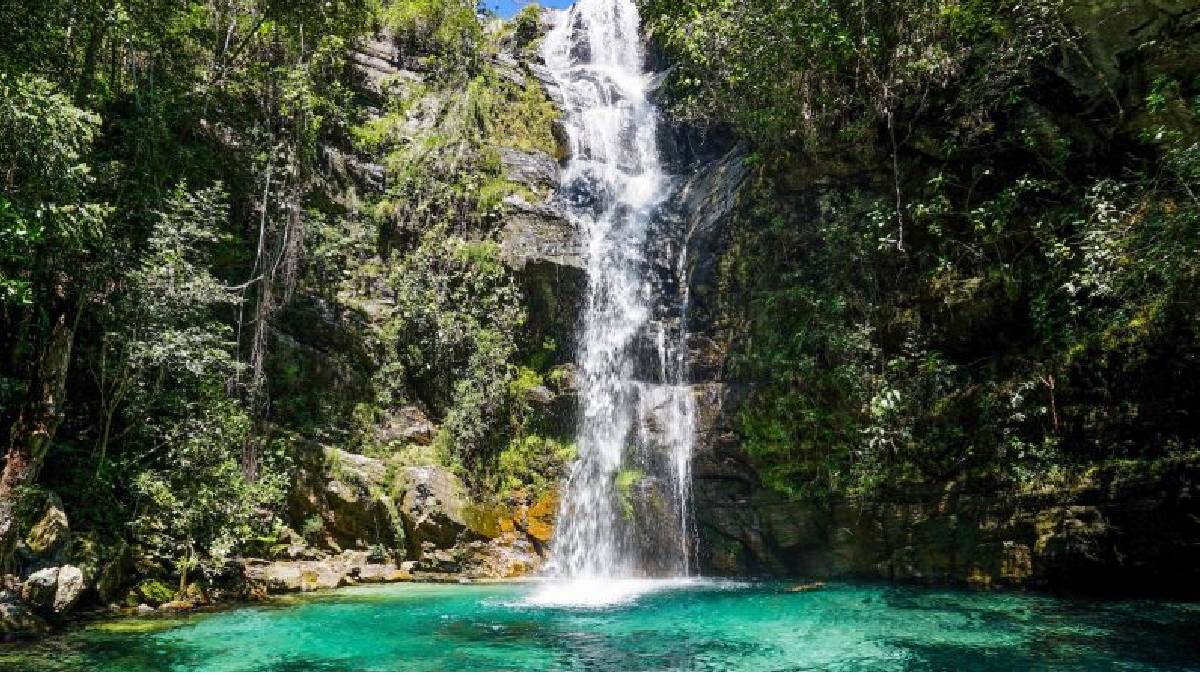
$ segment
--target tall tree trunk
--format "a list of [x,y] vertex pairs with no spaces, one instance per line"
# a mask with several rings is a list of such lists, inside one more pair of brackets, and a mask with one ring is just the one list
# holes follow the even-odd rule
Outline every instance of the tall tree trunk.
[[76,88],[76,99],[82,104],[86,104],[86,100],[92,91],[95,81],[95,76],[100,54],[108,28],[107,15],[108,11],[106,7],[102,6],[92,8],[87,19],[89,31],[89,36],[85,49]]
[[43,346],[31,371],[26,396],[10,435],[5,464],[0,480],[0,564],[9,569],[18,531],[17,504],[22,489],[33,484],[41,467],[46,452],[62,419],[67,375],[73,343],[74,329],[70,311],[55,312],[48,337]]

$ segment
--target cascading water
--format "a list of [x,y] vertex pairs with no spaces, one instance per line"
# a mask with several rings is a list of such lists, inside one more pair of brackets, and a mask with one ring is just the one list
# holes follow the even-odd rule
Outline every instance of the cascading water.
[[668,293],[663,288],[687,289],[685,247],[660,233],[656,223],[674,182],[664,171],[658,143],[658,110],[648,98],[654,73],[648,72],[640,35],[640,19],[633,0],[582,0],[562,14],[544,42],[543,57],[559,91],[571,150],[560,196],[585,240],[590,285],[579,334],[581,416],[577,438],[579,454],[564,488],[549,569],[554,577],[571,581],[574,593],[559,588],[542,592],[543,599],[596,603],[621,592],[615,580],[685,577],[690,573],[689,494],[694,411],[690,390],[686,385],[686,289]]

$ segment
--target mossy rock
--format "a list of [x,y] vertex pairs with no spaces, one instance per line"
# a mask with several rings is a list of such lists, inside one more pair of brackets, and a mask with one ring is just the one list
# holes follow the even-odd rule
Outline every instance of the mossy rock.
[[144,603],[155,607],[173,601],[175,597],[175,590],[169,585],[159,579],[147,579],[140,582],[131,589],[126,599],[126,605],[135,606]]
[[49,493],[41,513],[37,520],[30,529],[26,539],[26,545],[33,556],[40,559],[53,559],[69,544],[71,536],[69,529],[68,519],[61,501],[55,493]]

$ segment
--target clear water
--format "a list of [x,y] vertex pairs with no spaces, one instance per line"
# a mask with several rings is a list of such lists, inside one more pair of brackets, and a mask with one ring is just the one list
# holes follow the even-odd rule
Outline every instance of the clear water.
[[143,633],[137,620],[94,625],[34,646],[0,646],[0,669],[161,670],[1047,670],[1200,670],[1200,605],[1143,601],[1109,602],[1059,599],[1036,595],[996,594],[867,585],[832,585],[818,591],[790,594],[782,584],[721,584],[694,582],[630,596],[628,602],[600,609],[531,606],[524,602],[531,589],[519,586],[435,586],[410,584],[357,588],[296,599],[282,605],[252,607],[179,619]]

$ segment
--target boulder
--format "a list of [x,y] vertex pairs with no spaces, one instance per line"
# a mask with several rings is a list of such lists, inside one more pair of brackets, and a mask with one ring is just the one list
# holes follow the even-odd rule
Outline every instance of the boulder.
[[69,522],[61,501],[56,494],[50,493],[47,497],[45,506],[41,515],[31,528],[25,540],[28,550],[34,559],[50,561],[57,561],[61,556],[70,542]]
[[65,560],[82,570],[85,586],[95,593],[96,598],[100,603],[105,604],[121,599],[130,563],[129,547],[122,539],[110,544],[102,542],[98,535],[90,533],[76,533],[73,537]]
[[382,583],[407,580],[410,575],[403,572],[394,564],[386,563],[382,564],[367,564],[355,569],[357,573],[353,575],[356,580],[365,583]]
[[349,569],[342,561],[333,558],[321,561],[282,561],[272,562],[260,560],[247,561],[245,572],[249,580],[263,584],[269,593],[304,592],[333,589],[343,586]]
[[432,443],[436,434],[436,427],[422,410],[415,406],[406,406],[393,413],[387,423],[378,433],[378,439],[384,444],[400,443],[427,446]]
[[[346,549],[364,549],[377,545],[389,550],[404,549],[404,528],[394,504],[387,494],[387,466],[380,460],[312,444],[309,451],[302,454],[300,470],[289,495],[289,511],[293,522],[299,524],[319,519],[319,531],[304,531],[312,543],[328,551],[339,552]],[[302,552],[297,557],[312,557]]]
[[71,610],[77,603],[85,590],[86,586],[83,572],[77,567],[68,565],[40,570],[30,575],[21,587],[21,598],[30,608],[44,615],[61,615]]
[[408,537],[410,557],[421,558],[423,544],[431,544],[438,549],[448,549],[454,547],[460,536],[470,532],[467,492],[457,476],[444,467],[425,466],[421,467],[405,467],[397,473],[392,493],[396,495]]
[[21,586],[21,596],[23,601],[32,608],[41,611],[48,611],[54,605],[57,589],[60,567],[44,568],[29,575]]
[[39,636],[47,633],[50,627],[11,591],[0,592],[0,638],[7,639]]
[[72,609],[78,602],[86,587],[84,574],[78,567],[67,565],[60,568],[57,580],[57,586],[51,609],[56,614],[64,614]]
[[174,613],[186,612],[194,609],[195,605],[192,601],[186,600],[177,600],[165,603],[158,608],[160,611]]

